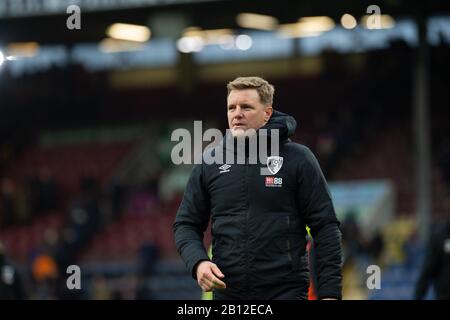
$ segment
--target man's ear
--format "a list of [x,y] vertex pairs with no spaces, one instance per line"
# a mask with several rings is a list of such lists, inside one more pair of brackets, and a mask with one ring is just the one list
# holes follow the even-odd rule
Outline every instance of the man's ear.
[[264,113],[265,111],[265,120],[266,122],[269,121],[269,120],[273,113],[273,109],[272,106],[268,106],[267,108],[266,106]]

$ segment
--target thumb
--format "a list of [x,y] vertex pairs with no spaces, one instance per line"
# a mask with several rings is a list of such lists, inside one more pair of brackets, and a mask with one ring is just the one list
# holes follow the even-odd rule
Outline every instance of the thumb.
[[226,277],[224,275],[217,266],[216,264],[213,264],[211,268],[214,274],[219,277],[222,278]]

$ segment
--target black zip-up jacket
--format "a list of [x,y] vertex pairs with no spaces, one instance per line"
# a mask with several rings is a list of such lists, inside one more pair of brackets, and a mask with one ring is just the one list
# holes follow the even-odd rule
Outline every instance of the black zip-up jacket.
[[[269,136],[272,129],[279,129],[279,155],[284,159],[280,170],[275,174],[266,176],[262,175],[260,169],[268,166],[260,163],[251,164],[246,160],[244,164],[230,164],[230,168],[224,168],[222,164],[202,164],[194,166],[173,226],[177,249],[195,279],[198,262],[209,259],[203,243],[203,236],[211,216],[213,260],[225,276],[223,280],[228,287],[219,292],[238,299],[273,299],[272,293],[301,287],[303,297],[307,296],[309,280],[308,265],[306,250],[306,224],[310,227],[311,233],[314,238],[318,279],[318,298],[341,298],[342,284],[341,270],[342,266],[341,234],[326,181],[315,157],[308,148],[289,139],[295,131],[296,125],[294,118],[275,110],[270,120],[263,128],[267,130]],[[228,134],[218,147],[228,149],[228,143],[223,142],[233,140]]]

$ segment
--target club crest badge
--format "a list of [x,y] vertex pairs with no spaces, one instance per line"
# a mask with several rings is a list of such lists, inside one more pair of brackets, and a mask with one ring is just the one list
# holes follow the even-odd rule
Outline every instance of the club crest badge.
[[281,168],[283,163],[283,157],[277,156],[271,156],[267,158],[267,165],[268,169],[271,173],[275,175]]

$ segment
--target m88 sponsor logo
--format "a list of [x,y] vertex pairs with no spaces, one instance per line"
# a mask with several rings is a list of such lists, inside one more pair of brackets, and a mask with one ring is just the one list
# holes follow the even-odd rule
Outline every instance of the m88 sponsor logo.
[[283,181],[281,177],[266,176],[265,179],[265,186],[268,187],[282,187],[282,185]]

